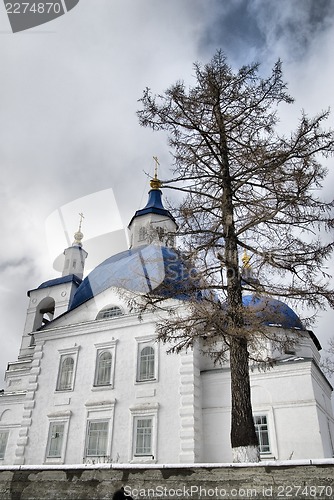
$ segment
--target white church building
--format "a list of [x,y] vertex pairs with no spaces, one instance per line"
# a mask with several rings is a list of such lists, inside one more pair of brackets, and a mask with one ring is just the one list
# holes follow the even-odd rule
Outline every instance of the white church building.
[[[82,244],[83,236],[79,228],[72,246],[64,250],[65,262],[62,276],[45,282],[28,292],[29,302],[18,360],[9,362],[5,376],[6,387],[0,395],[0,465],[25,464],[74,464],[107,462],[172,464],[181,463],[224,463],[233,461],[230,440],[230,377],[228,363],[218,367],[197,347],[180,354],[167,354],[168,346],[156,341],[156,315],[150,311],[139,319],[137,313],[129,309],[125,294],[159,291],[159,283],[176,279],[180,296],[170,299],[171,307],[185,307],[182,292],[182,259],[175,249],[174,234],[177,228],[174,218],[164,207],[159,182],[155,177],[151,183],[148,202],[144,208],[136,212],[129,224],[130,249],[112,256],[99,265],[83,280],[86,253]],[[334,423],[331,406],[332,388],[319,367],[321,345],[313,333],[304,329],[299,317],[284,303],[273,300],[276,312],[275,325],[268,325],[292,336],[299,335],[295,349],[282,354],[273,368],[267,371],[251,371],[252,402],[255,422],[262,460],[312,459],[333,457]]]

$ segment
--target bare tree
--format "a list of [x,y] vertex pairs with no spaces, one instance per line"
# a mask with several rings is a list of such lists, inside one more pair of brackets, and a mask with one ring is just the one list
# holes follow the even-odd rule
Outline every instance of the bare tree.
[[328,341],[328,345],[326,350],[325,348],[325,356],[323,356],[321,365],[324,372],[329,378],[333,377],[334,373],[334,339],[332,336]]
[[[252,415],[249,374],[250,355],[259,331],[265,333],[263,317],[256,308],[244,307],[242,295],[244,290],[266,297],[288,298],[316,310],[334,306],[334,295],[324,265],[333,250],[333,242],[321,241],[321,232],[333,229],[332,211],[334,203],[321,200],[320,189],[327,173],[319,158],[334,153],[334,133],[321,127],[328,114],[327,110],[312,118],[302,113],[298,126],[289,136],[277,133],[278,118],[277,111],[278,104],[290,104],[294,101],[288,94],[282,78],[281,62],[276,63],[269,78],[260,78],[258,64],[246,65],[234,73],[219,50],[207,65],[195,64],[195,86],[188,88],[180,81],[168,88],[163,95],[156,96],[147,88],[140,100],[142,107],[138,114],[141,125],[156,130],[167,131],[174,162],[174,177],[163,182],[163,187],[183,191],[184,197],[177,211],[183,248],[197,270],[196,278],[191,280],[194,291],[202,289],[201,300],[189,301],[189,315],[174,315],[157,325],[160,340],[173,342],[171,349],[175,351],[188,347],[196,337],[213,336],[216,348],[213,353],[217,360],[223,359],[228,348],[230,361],[232,409],[231,442],[235,460],[258,460],[257,441]],[[156,308],[167,294],[146,297]],[[241,266],[240,258],[244,251],[249,253]]]

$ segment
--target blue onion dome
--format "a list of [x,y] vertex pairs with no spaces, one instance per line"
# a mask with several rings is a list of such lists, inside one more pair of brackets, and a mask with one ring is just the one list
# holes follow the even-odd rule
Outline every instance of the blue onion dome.
[[158,245],[143,245],[122,252],[108,258],[94,269],[83,281],[76,291],[70,305],[70,311],[111,287],[115,287],[142,294],[152,293],[156,295],[184,300],[188,300],[194,297],[198,298],[201,293],[196,278],[195,270],[191,267],[181,253],[175,249]]
[[247,295],[243,297],[243,305],[251,310],[257,317],[261,319],[261,323],[268,326],[278,326],[283,328],[304,330],[304,328],[302,323],[297,314],[286,304],[278,300],[273,298],[254,295]]
[[[161,197],[163,192],[159,189],[151,189],[149,192],[149,197],[146,206],[142,209],[136,211],[129,224],[130,227],[132,222],[135,218],[152,213],[168,217],[176,223],[175,219],[169,211],[164,208]],[[152,186],[152,180],[151,183]]]

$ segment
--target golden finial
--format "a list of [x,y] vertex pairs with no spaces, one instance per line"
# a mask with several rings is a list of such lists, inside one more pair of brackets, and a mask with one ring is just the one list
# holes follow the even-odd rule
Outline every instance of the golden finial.
[[81,232],[82,222],[84,218],[84,217],[83,213],[79,213],[80,218],[78,231],[74,234],[75,242],[74,240],[73,245],[78,246],[82,246],[83,233]]
[[251,259],[248,255],[246,249],[244,249],[244,252],[242,257],[243,267],[245,269],[251,269],[250,259]]
[[160,164],[157,157],[155,156],[153,156],[154,162],[155,160],[154,178],[150,180],[150,185],[152,189],[159,189],[161,186],[161,182],[158,178],[158,166],[160,166]]

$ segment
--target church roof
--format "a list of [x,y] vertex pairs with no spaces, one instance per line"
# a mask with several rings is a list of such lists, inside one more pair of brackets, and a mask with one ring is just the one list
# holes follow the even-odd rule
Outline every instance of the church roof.
[[[73,274],[68,275],[64,276],[58,278],[52,279],[42,283],[43,284],[39,285],[37,289],[41,289],[50,287],[71,282],[75,282],[79,286],[82,281],[79,277]],[[30,292],[34,290],[29,290],[27,293],[28,296],[30,296]]]
[[276,299],[270,297],[251,295],[247,295],[243,297],[243,302],[244,306],[248,307],[254,312],[257,317],[261,318],[261,322],[268,326],[279,326],[283,328],[294,329],[304,329],[301,321],[296,313],[286,304]]
[[142,209],[136,211],[129,224],[130,227],[133,220],[137,217],[151,213],[169,217],[171,219],[175,222],[175,220],[169,211],[164,208],[161,197],[163,192],[159,189],[151,189],[149,192],[149,197],[146,206]]
[[[70,304],[69,311],[70,311],[93,298],[100,293],[112,287],[123,289],[140,294],[151,294],[184,300],[195,299],[202,299],[204,292],[200,290],[199,279],[195,269],[178,250],[158,244],[140,245],[112,256],[107,259],[95,268],[81,283],[76,276],[71,275],[48,281],[38,287],[42,288],[75,280],[79,285]],[[243,299],[243,304],[251,309],[260,322],[268,326],[278,326],[291,329],[303,329],[303,325],[295,312],[283,302],[269,297],[254,295],[245,295]],[[146,206],[136,211],[129,224],[137,217],[152,213],[168,217],[175,222],[170,212],[164,208],[162,201],[161,183],[156,175],[151,181],[151,188]],[[245,255],[243,259],[245,268],[247,263]]]
[[[117,254],[108,258],[94,269],[81,283],[74,295],[69,309],[72,310],[91,299],[108,288],[115,287],[142,294],[152,294],[184,300],[192,298],[201,299],[203,295],[197,280],[196,272],[181,253],[175,249],[158,245],[143,245]],[[244,306],[249,307],[265,326],[277,326],[290,329],[303,329],[303,325],[297,314],[286,304],[274,298],[254,295],[247,295],[242,298]]]
[[196,293],[196,278],[191,275],[193,271],[179,251],[168,247],[157,245],[143,245],[117,254],[107,259],[95,268],[83,281],[75,293],[70,306],[70,310],[77,307],[110,287],[116,287],[143,294],[149,293],[186,300]]

